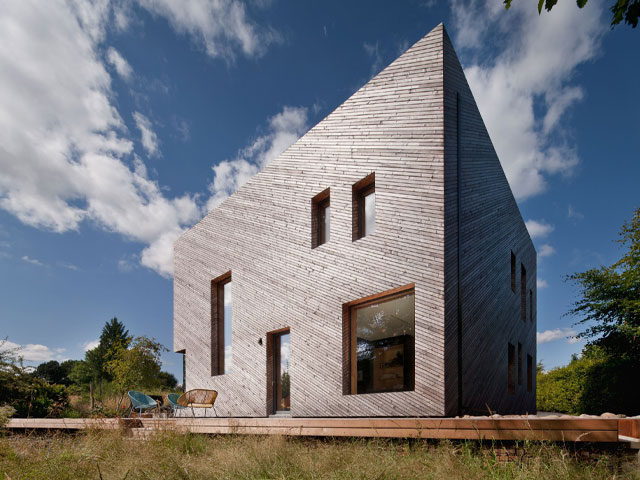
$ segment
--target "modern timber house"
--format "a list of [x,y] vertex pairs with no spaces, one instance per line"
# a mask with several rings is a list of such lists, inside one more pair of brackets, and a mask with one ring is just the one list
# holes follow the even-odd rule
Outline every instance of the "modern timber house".
[[218,390],[216,409],[220,416],[263,417],[284,410],[294,417],[452,416],[467,413],[534,413],[536,349],[536,253],[444,25],[438,26],[393,62],[174,243],[174,351],[184,353],[187,387]]

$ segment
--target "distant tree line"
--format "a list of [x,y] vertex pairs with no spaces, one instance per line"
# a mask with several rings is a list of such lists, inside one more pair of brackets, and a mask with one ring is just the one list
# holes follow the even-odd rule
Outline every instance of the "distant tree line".
[[636,208],[631,219],[622,226],[618,242],[624,249],[622,257],[612,265],[595,268],[568,276],[567,280],[575,284],[579,291],[579,297],[567,314],[579,318],[577,324],[585,328],[577,337],[586,339],[587,343],[579,356],[575,355],[567,366],[556,368],[545,373],[539,365],[537,379],[537,405],[539,410],[565,412],[573,414],[599,414],[605,412],[621,413],[629,415],[640,415],[640,404],[637,385],[640,378],[640,208]]
[[84,360],[48,361],[40,364],[35,369],[24,366],[18,350],[4,348],[7,341],[0,341],[0,406],[11,406],[19,417],[35,417],[58,416],[70,413],[69,395],[88,395],[88,412],[103,411],[103,388],[106,384],[110,393],[117,397],[117,413],[123,406],[127,391],[134,389],[164,391],[179,388],[175,375],[161,370],[160,354],[167,349],[155,340],[144,337],[132,337],[121,321],[114,317],[104,324],[98,346],[85,352]]

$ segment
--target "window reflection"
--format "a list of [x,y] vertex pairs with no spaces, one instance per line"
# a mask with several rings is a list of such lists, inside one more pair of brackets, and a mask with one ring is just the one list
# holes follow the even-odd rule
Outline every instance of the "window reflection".
[[353,307],[351,314],[352,322],[352,329],[356,334],[356,341],[352,343],[352,359],[356,358],[356,379],[357,385],[355,393],[366,393],[413,390],[415,365],[414,355],[415,349],[414,333],[415,319],[415,311],[414,292],[412,291],[370,304]]

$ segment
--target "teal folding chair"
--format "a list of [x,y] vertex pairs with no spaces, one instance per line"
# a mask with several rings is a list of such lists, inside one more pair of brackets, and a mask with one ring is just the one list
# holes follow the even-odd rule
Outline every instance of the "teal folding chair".
[[141,392],[135,391],[129,391],[128,394],[131,403],[131,407],[128,416],[130,417],[133,410],[135,409],[139,411],[139,415],[142,416],[142,411],[147,409],[154,408],[158,408],[158,403],[150,397]]
[[178,393],[171,393],[167,395],[167,399],[172,412],[172,414],[175,418],[177,410],[181,410],[186,408],[178,403],[178,399],[181,395]]

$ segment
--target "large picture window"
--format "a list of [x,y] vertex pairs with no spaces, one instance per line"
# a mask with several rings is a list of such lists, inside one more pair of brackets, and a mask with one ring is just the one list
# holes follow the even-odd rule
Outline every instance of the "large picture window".
[[410,287],[369,297],[346,305],[349,325],[348,331],[349,338],[350,394],[359,394],[413,390],[415,374],[415,298],[413,284]]
[[228,273],[212,281],[212,286],[211,290],[212,296],[212,339],[211,343],[212,349],[212,375],[218,375],[229,373],[231,369],[232,359],[232,293],[231,272]]

